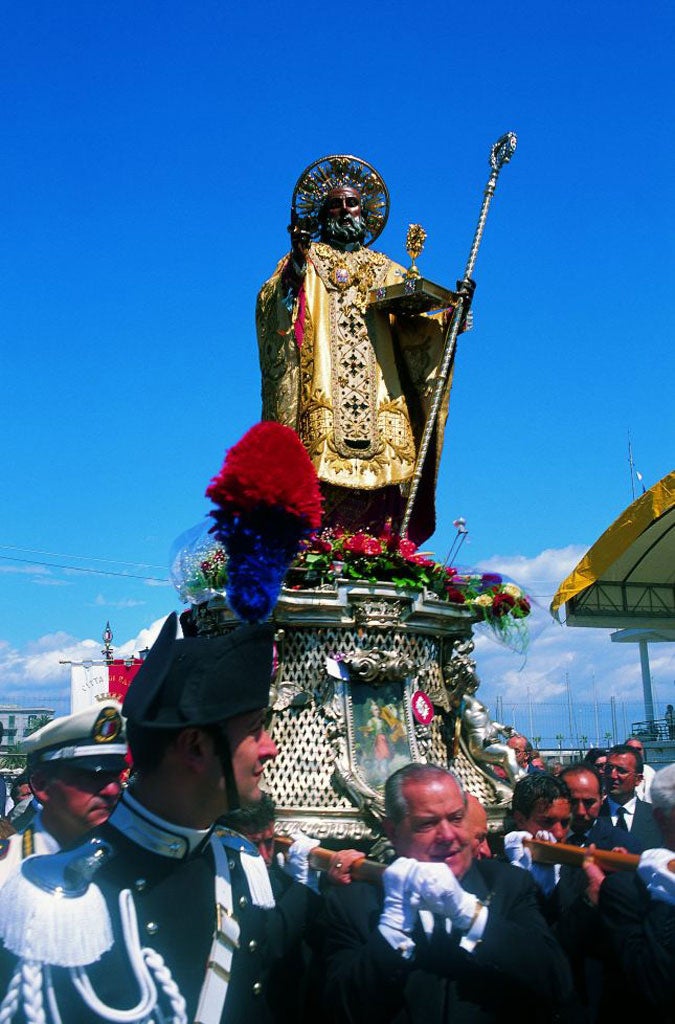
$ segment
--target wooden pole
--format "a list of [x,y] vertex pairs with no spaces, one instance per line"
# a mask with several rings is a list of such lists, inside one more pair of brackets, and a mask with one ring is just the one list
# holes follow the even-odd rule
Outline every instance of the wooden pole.
[[[534,861],[538,863],[553,864],[564,864],[581,867],[586,860],[590,860],[606,871],[636,871],[640,859],[639,855],[609,851],[597,849],[593,851],[579,846],[561,843],[552,843],[532,838],[523,840],[524,846],[530,849]],[[668,863],[668,871],[675,872],[675,858]]]
[[[382,875],[385,869],[385,865],[369,860],[364,856],[353,862],[350,868],[350,874],[353,881],[363,881],[378,885],[381,884]],[[310,852],[309,863],[312,868],[319,871],[328,871],[336,852],[320,847],[316,847]],[[275,836],[275,850],[286,853],[294,841],[287,837]]]

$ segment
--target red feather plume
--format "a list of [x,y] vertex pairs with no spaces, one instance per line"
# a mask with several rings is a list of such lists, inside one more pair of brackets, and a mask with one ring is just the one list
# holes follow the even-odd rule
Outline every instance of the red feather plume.
[[321,523],[322,501],[317,475],[305,448],[296,433],[291,428],[266,420],[254,426],[229,450],[219,474],[212,479],[206,494],[215,504],[234,513],[245,513],[264,506],[283,510],[297,517],[311,529],[317,529]]

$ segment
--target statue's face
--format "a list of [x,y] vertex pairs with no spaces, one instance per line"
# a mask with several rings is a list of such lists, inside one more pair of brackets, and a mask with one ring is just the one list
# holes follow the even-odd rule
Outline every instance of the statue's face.
[[342,187],[331,190],[327,195],[322,208],[322,241],[339,245],[351,242],[362,241],[365,233],[361,215],[361,196],[357,189],[349,187]]
[[325,202],[324,207],[329,216],[343,220],[347,212],[354,217],[360,217],[361,213],[361,200],[359,192],[355,189],[346,187],[342,187],[334,189],[329,192]]

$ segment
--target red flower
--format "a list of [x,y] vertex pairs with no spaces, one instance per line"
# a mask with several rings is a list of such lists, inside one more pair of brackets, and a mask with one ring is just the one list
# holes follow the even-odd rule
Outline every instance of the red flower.
[[413,542],[406,538],[400,538],[398,544],[398,551],[402,557],[410,561],[417,551],[417,546]]
[[526,597],[522,597],[516,600],[516,607],[523,616],[530,614],[531,609],[531,605],[529,601]]
[[346,539],[343,544],[344,550],[357,554],[364,554],[366,551],[366,543],[369,538],[365,533],[357,533]]
[[462,604],[466,603],[466,599],[463,593],[457,589],[451,586],[446,586],[446,592],[448,601],[458,604]]
[[407,559],[407,560],[416,565],[417,565],[429,568],[435,568],[436,564],[433,560],[426,557],[422,555],[416,554]]
[[516,601],[512,595],[505,593],[500,594],[496,594],[492,603],[492,612],[497,618],[508,614],[515,605]]

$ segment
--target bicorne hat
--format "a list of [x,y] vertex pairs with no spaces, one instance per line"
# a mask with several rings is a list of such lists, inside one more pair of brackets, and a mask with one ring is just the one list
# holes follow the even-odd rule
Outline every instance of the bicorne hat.
[[130,686],[123,704],[123,713],[129,722],[139,727],[162,729],[179,729],[187,726],[215,724],[248,712],[267,707],[273,667],[273,627],[269,624],[241,625],[225,636],[176,639],[177,617],[173,612],[167,619],[158,637]]

